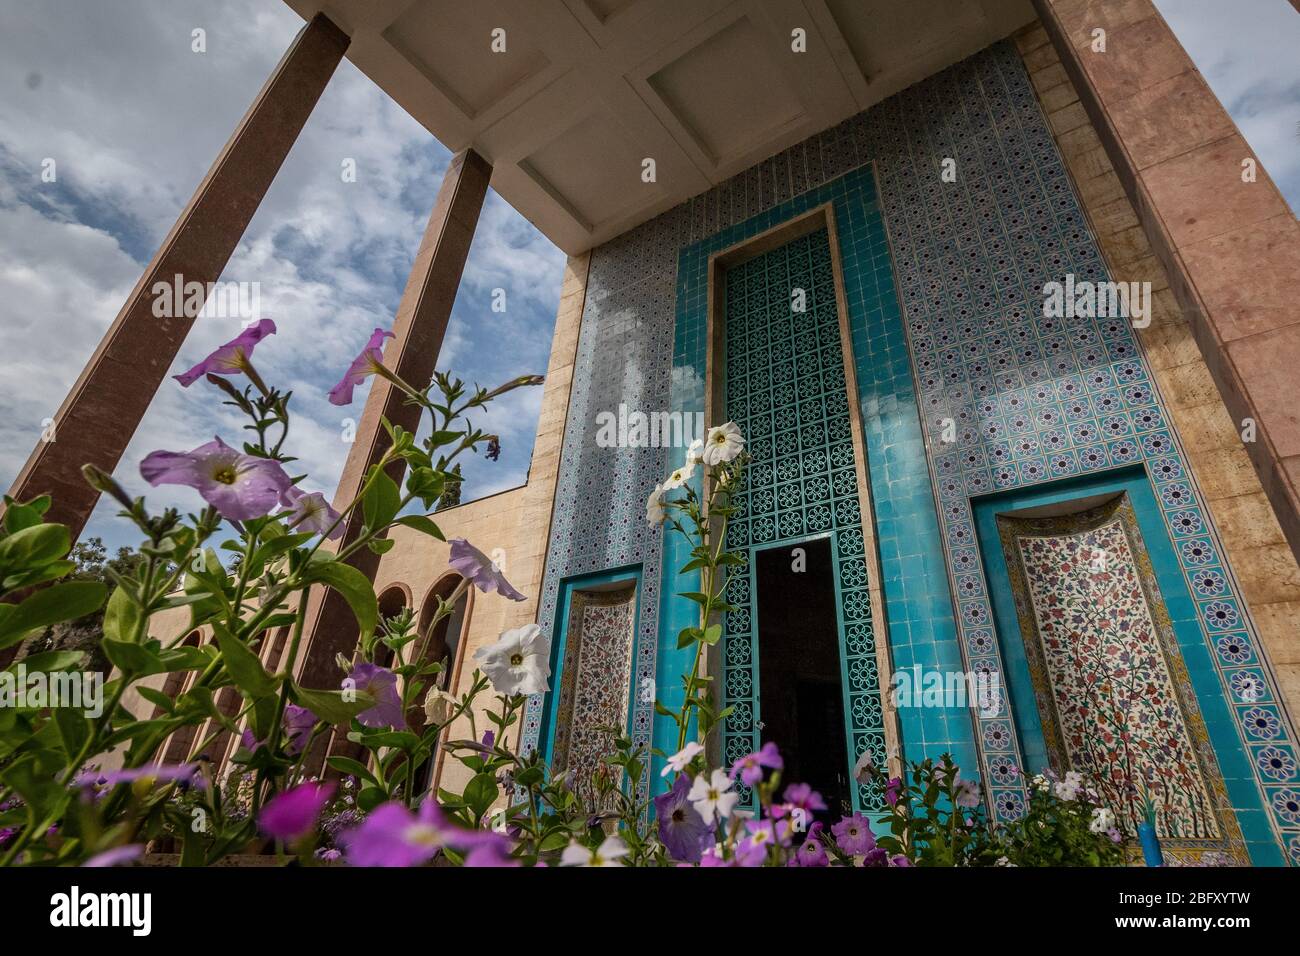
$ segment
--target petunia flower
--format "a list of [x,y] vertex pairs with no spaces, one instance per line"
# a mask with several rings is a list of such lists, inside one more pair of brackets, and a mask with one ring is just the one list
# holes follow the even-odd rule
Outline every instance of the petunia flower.
[[496,592],[514,601],[526,601],[526,596],[519,592],[506,580],[502,571],[497,564],[463,538],[450,540],[450,567],[468,580],[476,587],[485,593]]
[[686,458],[688,462],[698,463],[702,462],[704,443],[703,439],[696,438],[690,445],[687,450]]
[[661,771],[661,776],[666,776],[672,772],[682,772],[686,766],[705,748],[697,742],[693,741],[688,743],[678,752],[667,758],[665,767]]
[[341,381],[329,393],[329,402],[337,406],[346,406],[352,402],[354,388],[369,376],[381,372],[383,356],[383,342],[385,338],[395,338],[394,334],[379,328],[375,328],[367,344],[352,362]]
[[831,828],[837,845],[841,851],[850,856],[864,855],[875,847],[875,840],[866,818],[857,812],[850,816],[842,819]]
[[1115,819],[1113,813],[1108,808],[1102,807],[1093,808],[1092,814],[1092,818],[1089,824],[1089,830],[1094,833],[1102,833],[1114,828]]
[[174,484],[192,487],[227,520],[246,520],[266,516],[281,500],[292,483],[278,462],[245,454],[226,445],[219,437],[215,440],[186,453],[155,451],[146,456],[140,464],[140,473],[150,485]]
[[621,866],[620,859],[628,854],[629,850],[623,840],[616,835],[608,835],[597,849],[589,849],[574,839],[561,854],[560,866],[604,867]]
[[457,826],[443,813],[436,800],[424,799],[416,815],[396,800],[384,803],[370,812],[359,826],[339,834],[338,841],[344,850],[347,862],[354,866],[409,867],[426,863],[446,846],[462,852],[507,839],[489,831],[474,831]]
[[765,744],[759,750],[739,759],[733,764],[730,774],[732,781],[739,774],[743,783],[747,786],[754,786],[763,778],[764,768],[781,770],[784,763],[774,742],[770,741]]
[[312,832],[322,811],[332,797],[337,785],[332,781],[324,783],[309,781],[276,795],[260,811],[257,818],[258,829],[265,835],[285,843],[291,843]]
[[958,772],[953,779],[953,786],[955,803],[958,807],[971,808],[978,806],[980,799],[980,792],[978,784],[974,781],[961,778]]
[[814,790],[807,783],[795,783],[786,787],[784,794],[784,801],[792,808],[803,810],[809,816],[814,812],[827,810],[827,806],[821,794]]
[[446,723],[458,704],[456,698],[444,690],[435,687],[430,689],[426,695],[423,705],[425,718],[428,725],[440,725]]
[[101,852],[89,858],[80,865],[84,868],[104,868],[111,867],[137,860],[144,852],[144,844],[137,843],[119,846]]
[[795,852],[793,859],[794,865],[802,867],[822,867],[829,866],[829,859],[825,848],[820,838],[823,827],[821,822],[816,822],[809,829],[804,841]]
[[226,375],[251,372],[250,359],[256,344],[267,336],[276,333],[276,325],[269,319],[262,319],[247,328],[235,338],[216,349],[200,362],[185,372],[172,376],[184,387],[189,387],[194,381],[209,374]]
[[296,532],[308,532],[318,534],[326,534],[328,539],[338,539],[345,531],[338,512],[334,510],[321,492],[305,492],[291,485],[281,497],[281,503],[286,510],[281,512],[287,519],[289,527]]
[[646,509],[646,521],[652,526],[658,526],[663,524],[666,514],[663,504],[664,488],[662,484],[657,484],[647,500]]
[[550,672],[550,639],[535,622],[503,632],[496,643],[476,650],[474,658],[497,692],[505,695],[545,693],[549,689],[547,678]]
[[884,796],[887,803],[891,807],[896,804],[904,788],[903,781],[897,777],[892,777],[886,783],[885,792]]
[[[316,715],[307,708],[287,703],[281,723],[286,752],[292,756],[299,754],[305,746],[317,721]],[[241,745],[251,753],[256,752],[266,742],[257,740],[251,728],[245,730],[241,737]]]
[[728,818],[739,799],[740,795],[732,790],[733,782],[723,770],[715,768],[707,779],[703,773],[695,778],[688,795],[692,805],[704,820],[706,824],[712,825],[716,820]]
[[357,715],[357,719],[367,727],[405,727],[405,714],[397,687],[397,677],[392,671],[369,662],[361,662],[354,666],[347,679],[354,690],[370,693],[376,701],[376,705]]
[[872,753],[870,748],[867,748],[858,759],[853,769],[853,774],[854,780],[860,784],[866,784],[870,779],[872,770],[874,766]]
[[689,793],[692,783],[689,777],[681,773],[670,790],[654,798],[659,837],[672,859],[690,863],[700,863],[703,850],[713,842],[712,829],[691,803]]
[[463,865],[468,868],[484,868],[517,867],[521,866],[520,861],[509,854],[510,845],[508,840],[502,838],[486,842],[472,848],[465,857]]
[[701,457],[704,464],[711,466],[732,461],[742,452],[745,440],[738,426],[733,422],[728,422],[722,425],[713,427],[709,430]]
[[696,465],[694,461],[688,459],[686,463],[674,470],[663,483],[662,487],[664,492],[675,490],[682,487],[690,480],[693,475]]
[[205,785],[204,777],[198,775],[199,766],[196,762],[176,765],[148,764],[135,768],[113,770],[104,772],[90,771],[78,775],[74,780],[75,785],[83,788],[102,787],[107,788],[122,783],[140,784],[148,789],[158,783],[174,782],[201,787]]

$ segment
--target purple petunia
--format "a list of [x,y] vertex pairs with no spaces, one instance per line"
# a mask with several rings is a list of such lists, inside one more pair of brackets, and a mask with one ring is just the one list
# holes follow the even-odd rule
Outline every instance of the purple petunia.
[[762,779],[764,772],[763,768],[780,769],[784,766],[775,742],[769,741],[759,750],[739,759],[734,763],[730,773],[731,779],[735,779],[738,773],[744,785],[752,787]]
[[228,446],[219,438],[188,452],[153,451],[140,464],[140,473],[151,485],[176,484],[193,488],[227,520],[248,520],[266,515],[280,502],[291,485],[289,477],[278,462],[248,455]]
[[121,783],[147,782],[150,787],[156,783],[174,782],[201,787],[205,784],[204,778],[198,775],[198,764],[191,763],[174,765],[148,764],[135,768],[112,770],[103,772],[89,771],[76,776],[74,783],[82,788],[103,787],[111,787]]
[[278,794],[263,807],[257,818],[259,830],[265,835],[286,843],[292,842],[312,832],[323,809],[332,797],[337,785],[332,781],[323,783],[310,781]]
[[832,827],[838,848],[847,855],[854,856],[866,854],[875,847],[875,840],[866,817],[858,813],[842,819]]
[[794,865],[802,867],[822,867],[829,866],[829,859],[825,847],[819,838],[823,828],[822,822],[816,822],[809,829],[804,841],[795,852],[792,861]]
[[890,807],[894,806],[897,802],[904,788],[904,784],[900,778],[896,777],[889,779],[886,784],[884,798]]
[[670,790],[654,798],[655,810],[660,838],[674,860],[692,863],[700,863],[703,850],[713,842],[712,830],[688,799],[692,781],[685,773],[679,774]]
[[281,504],[287,509],[281,513],[287,517],[289,527],[294,531],[326,534],[329,539],[336,539],[344,533],[344,527],[340,519],[340,514],[332,508],[322,492],[304,492],[291,485],[281,497]]
[[495,592],[515,601],[525,601],[527,597],[519,592],[506,580],[502,571],[489,557],[462,538],[450,539],[450,567],[484,592]]
[[788,786],[784,793],[784,799],[788,807],[803,810],[807,816],[817,811],[826,811],[827,806],[822,796],[805,783],[796,783]]
[[392,333],[379,328],[375,328],[367,344],[352,362],[341,381],[329,392],[329,402],[337,406],[345,406],[352,402],[354,388],[368,377],[379,372],[383,359],[383,342],[385,338],[396,338]]
[[[401,867],[417,866],[427,862],[445,847],[461,851],[471,851],[495,844],[499,853],[492,853],[493,862],[505,855],[509,840],[494,832],[469,830],[455,825],[442,811],[435,800],[426,798],[415,815],[400,802],[393,801],[380,805],[368,814],[359,827],[340,834],[338,842],[343,846],[348,864],[356,866]],[[476,857],[476,865],[490,865],[487,854]]]
[[269,319],[262,319],[245,329],[240,335],[216,349],[199,363],[183,373],[173,376],[183,387],[188,387],[199,378],[209,374],[227,375],[245,372],[250,368],[249,360],[257,343],[267,336],[276,333],[276,325]]
[[354,666],[347,679],[355,690],[368,693],[376,700],[375,705],[357,715],[357,719],[363,724],[370,727],[405,727],[405,716],[400,695],[397,689],[397,676],[391,671],[373,663],[363,662]]
[[[307,708],[287,703],[281,723],[286,753],[292,756],[299,754],[304,748],[317,721],[316,715]],[[251,753],[260,748],[264,742],[256,739],[251,729],[246,729],[241,738],[241,745]]]
[[103,851],[87,859],[81,866],[85,868],[107,868],[134,861],[140,858],[145,848],[143,844],[127,844]]

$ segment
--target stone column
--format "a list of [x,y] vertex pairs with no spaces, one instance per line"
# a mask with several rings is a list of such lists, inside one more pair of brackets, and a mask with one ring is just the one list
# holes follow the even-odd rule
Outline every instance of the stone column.
[[20,502],[47,493],[54,497],[47,519],[68,524],[75,538],[81,532],[99,496],[80,475],[81,465],[90,463],[112,473],[193,324],[193,317],[179,315],[161,318],[154,316],[155,283],[217,281],[267,190],[347,48],[350,38],[321,13],[304,26],[271,75],[170,231],[54,418],[54,440],[39,442],[8,493]]
[[1300,223],[1151,1],[1033,0],[1047,33],[1162,266],[1263,487],[1293,552],[1300,557],[1300,409],[1296,401],[1300,364],[1300,313],[1293,307],[1300,268]]
[[[491,165],[474,151],[467,150],[454,156],[444,177],[398,308],[392,331],[396,337],[387,341],[383,363],[416,388],[424,388],[431,380],[491,174]],[[342,677],[334,663],[337,653],[352,658],[358,636],[356,621],[343,598],[334,591],[315,587],[308,598],[304,651],[298,666],[298,678],[304,686],[337,688]],[[413,433],[419,424],[420,409],[405,402],[403,394],[384,378],[375,377],[333,503],[340,510],[355,498],[370,467],[380,459],[390,443],[380,417]],[[363,548],[348,560],[373,580],[380,556]],[[342,545],[355,540],[364,521],[358,508],[346,522]],[[396,481],[402,481],[402,462],[395,463],[390,473]]]

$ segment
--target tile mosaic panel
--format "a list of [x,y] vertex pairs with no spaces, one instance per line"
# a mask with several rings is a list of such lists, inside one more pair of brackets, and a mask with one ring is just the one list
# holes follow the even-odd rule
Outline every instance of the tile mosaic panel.
[[575,773],[575,790],[581,795],[594,800],[590,781],[610,751],[608,734],[600,728],[627,725],[633,650],[635,642],[636,600],[635,586],[611,591],[574,591],[571,597],[564,656],[559,675],[556,726],[551,765],[554,773]]
[[996,516],[1051,765],[1059,775],[1070,769],[1084,773],[1131,839],[1145,817],[1144,800],[1151,800],[1157,833],[1168,848],[1190,858],[1206,852],[1234,854],[1240,864],[1248,862],[1210,743],[1131,502],[1124,494],[1099,507],[1057,517]]

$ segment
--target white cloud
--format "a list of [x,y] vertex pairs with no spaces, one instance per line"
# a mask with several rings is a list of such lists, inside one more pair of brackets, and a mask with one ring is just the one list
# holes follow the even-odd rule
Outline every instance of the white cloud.
[[[0,88],[18,92],[0,101],[0,403],[11,412],[0,424],[0,476],[7,485],[123,302],[144,266],[302,22],[285,5],[257,0],[86,3],[0,0]],[[275,180],[222,278],[259,283],[262,313],[275,319],[280,332],[259,346],[256,364],[269,381],[295,390],[290,446],[315,489],[332,491],[349,448],[341,436],[343,418],[360,419],[366,390],[345,410],[329,405],[324,397],[375,326],[389,328],[449,155],[428,133],[344,60]],[[494,194],[489,194],[438,365],[489,387],[522,372],[545,371],[564,256]],[[154,448],[189,449],[220,433],[233,442],[240,424],[202,381],[185,391],[169,379],[159,391],[116,473],[134,490],[143,491],[137,461]],[[473,461],[466,467],[468,497],[491,493],[523,481],[541,396],[512,394],[489,417],[506,445],[500,463]],[[171,371],[181,371],[239,331],[234,320],[200,319]],[[101,505],[89,530],[113,541],[131,539]],[[150,502],[196,508],[199,499],[186,489],[156,489]],[[59,163],[57,184],[39,182],[40,161],[49,155]],[[508,312],[491,312],[491,290],[506,288]],[[208,52],[191,52],[191,29],[206,29]],[[356,161],[356,183],[340,176],[344,159]]]

